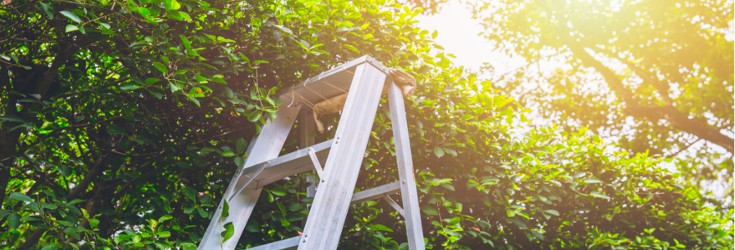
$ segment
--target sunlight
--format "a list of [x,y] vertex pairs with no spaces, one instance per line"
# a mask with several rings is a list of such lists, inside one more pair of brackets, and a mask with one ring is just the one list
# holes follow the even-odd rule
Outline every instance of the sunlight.
[[431,32],[437,31],[438,35],[435,41],[445,48],[446,52],[456,55],[455,63],[475,71],[479,70],[483,63],[489,63],[492,55],[489,52],[492,46],[489,41],[480,36],[482,28],[477,21],[472,19],[471,12],[462,4],[456,1],[452,1],[443,6],[439,13],[432,15],[420,15],[418,18],[419,22],[418,26]]

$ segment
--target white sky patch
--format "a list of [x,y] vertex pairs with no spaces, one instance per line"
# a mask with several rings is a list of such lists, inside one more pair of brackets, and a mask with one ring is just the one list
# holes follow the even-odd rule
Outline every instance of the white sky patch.
[[438,35],[435,40],[439,45],[443,46],[446,52],[456,55],[454,62],[459,65],[474,71],[479,71],[480,67],[486,62],[491,62],[490,57],[491,43],[480,35],[482,28],[477,21],[472,19],[471,11],[464,5],[456,1],[451,1],[442,6],[440,12],[434,15],[421,15],[417,18],[419,21],[418,26],[431,32],[437,31]]

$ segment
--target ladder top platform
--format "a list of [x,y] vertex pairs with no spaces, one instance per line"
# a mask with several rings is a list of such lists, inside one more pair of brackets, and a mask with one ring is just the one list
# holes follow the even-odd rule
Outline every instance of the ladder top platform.
[[348,92],[357,66],[367,63],[388,74],[388,68],[370,56],[366,55],[342,64],[318,75],[306,79],[303,83],[292,85],[281,90],[277,95],[283,104],[299,103],[306,104],[305,108],[311,107],[315,104],[332,97]]

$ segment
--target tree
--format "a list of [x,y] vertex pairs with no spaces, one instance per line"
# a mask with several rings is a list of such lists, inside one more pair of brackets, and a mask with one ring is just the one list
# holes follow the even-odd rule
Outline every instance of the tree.
[[[186,0],[50,2],[15,0],[0,9],[0,33],[0,147],[0,205],[0,244],[5,248],[195,248],[235,168],[245,157],[247,142],[280,103],[274,99],[275,91],[350,59],[369,53],[386,64],[403,68],[417,76],[423,87],[407,104],[412,123],[410,128],[421,185],[425,229],[433,248],[489,245],[504,248],[531,246],[657,246],[682,244],[691,247],[718,247],[732,244],[731,224],[726,223],[730,213],[706,207],[695,186],[679,184],[664,175],[644,175],[667,172],[646,156],[607,152],[599,140],[585,132],[559,136],[555,128],[539,129],[514,139],[513,127],[525,126],[524,111],[486,82],[477,85],[476,78],[455,67],[431,40],[431,34],[413,26],[420,10],[385,1],[253,1],[243,2]],[[299,231],[308,200],[303,196],[303,176],[269,186],[262,197],[260,216],[249,224],[241,246],[253,245],[294,235]],[[398,247],[401,241],[401,226],[383,203],[356,204],[343,246]],[[384,143],[370,145],[366,167],[371,171],[360,183],[369,186],[394,175],[374,166],[394,164]],[[377,120],[373,136],[383,142],[390,141],[390,126],[383,109]],[[285,146],[291,151],[297,146],[293,140]],[[546,149],[538,141],[548,141]]]
[[[528,62],[528,67],[502,80],[505,89],[529,105],[538,105],[542,114],[562,122],[573,130],[583,126],[589,126],[602,135],[619,141],[621,146],[634,152],[647,152],[668,157],[696,155],[691,159],[677,163],[691,175],[704,175],[696,180],[715,178],[719,175],[731,176],[733,145],[733,40],[728,34],[732,26],[732,1],[652,1],[630,2],[590,1],[498,1],[478,4],[473,7],[476,17],[486,29],[485,36],[496,43],[498,50],[511,54],[519,55]],[[725,177],[730,183],[732,177]]]
[[[365,7],[365,12],[344,1],[329,6],[312,1],[295,2],[288,6],[272,2],[140,1],[56,2],[14,1],[2,9],[2,190],[4,231],[3,245],[27,248],[39,244],[73,245],[80,239],[94,246],[111,243],[111,236],[134,225],[147,225],[155,233],[155,225],[146,223],[151,218],[161,223],[170,215],[177,219],[166,223],[172,223],[179,231],[173,231],[173,238],[195,241],[197,234],[189,235],[185,225],[205,225],[214,196],[233,172],[232,161],[241,162],[244,151],[242,138],[251,138],[257,126],[271,116],[278,102],[272,98],[276,87],[297,82],[301,75],[312,75],[341,58],[353,58],[368,52],[388,62],[388,53],[399,50],[394,26],[383,31],[380,17],[392,12]],[[358,21],[364,16],[374,16],[372,23]],[[383,40],[380,47],[373,42],[382,37],[396,37]],[[362,39],[366,33],[377,36],[371,39]]]

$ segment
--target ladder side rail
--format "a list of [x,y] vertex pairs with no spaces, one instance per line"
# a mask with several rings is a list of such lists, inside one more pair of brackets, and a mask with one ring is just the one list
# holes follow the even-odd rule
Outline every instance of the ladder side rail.
[[404,213],[404,217],[407,234],[408,243],[411,250],[418,249],[422,250],[425,249],[419,204],[418,203],[418,196],[414,174],[408,127],[403,97],[402,93],[398,86],[391,81],[388,92],[390,112],[394,139],[397,163],[401,188],[401,194]]
[[335,135],[334,143],[325,165],[326,178],[321,180],[314,199],[298,249],[336,249],[339,241],[362,162],[380,98],[381,91],[386,79],[386,73],[367,63],[357,66],[346,102]]
[[[242,192],[234,196],[228,201],[229,207],[229,216],[226,218],[222,218],[222,211],[225,200],[233,194],[243,181],[241,176],[246,168],[255,166],[259,163],[273,159],[278,156],[289,133],[294,123],[294,121],[301,107],[300,105],[295,105],[291,107],[285,106],[279,107],[275,120],[269,120],[262,129],[260,134],[256,136],[251,142],[247,151],[248,156],[244,164],[238,168],[223,196],[199,246],[198,249],[215,249],[230,250],[235,248],[257,201],[262,188],[249,188]],[[232,221],[235,230],[233,236],[223,243],[220,233],[224,230],[224,225]],[[257,183],[250,183],[249,186],[256,187]]]

